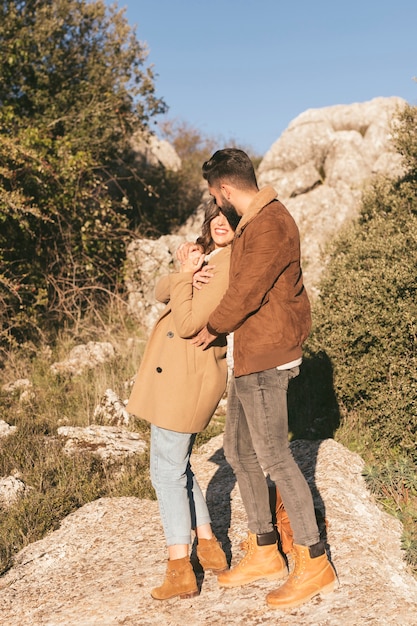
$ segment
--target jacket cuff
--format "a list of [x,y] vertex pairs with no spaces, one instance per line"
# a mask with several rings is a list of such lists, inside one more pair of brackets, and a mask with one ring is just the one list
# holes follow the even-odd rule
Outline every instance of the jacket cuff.
[[220,334],[217,331],[213,329],[213,327],[209,324],[211,323],[207,323],[207,328],[209,332],[213,335],[217,336]]

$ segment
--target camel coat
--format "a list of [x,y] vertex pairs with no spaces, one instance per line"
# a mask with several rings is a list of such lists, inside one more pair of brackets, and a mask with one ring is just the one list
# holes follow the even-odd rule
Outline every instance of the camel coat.
[[209,263],[215,265],[212,279],[200,291],[192,287],[193,273],[173,273],[161,279],[156,288],[156,298],[168,304],[154,326],[145,350],[127,407],[129,412],[162,428],[185,433],[196,433],[204,430],[211,418],[225,390],[227,381],[226,336],[221,334],[214,343],[204,351],[192,345],[189,340],[205,326],[211,313],[219,303],[228,286],[231,247],[227,246],[215,254]]

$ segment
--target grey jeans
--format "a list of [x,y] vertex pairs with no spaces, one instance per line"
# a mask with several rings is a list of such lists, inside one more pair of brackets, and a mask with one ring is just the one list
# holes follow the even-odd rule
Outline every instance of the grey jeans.
[[280,371],[275,368],[236,378],[232,377],[229,390],[224,443],[225,456],[235,473],[243,502],[248,518],[249,531],[258,534],[268,533],[273,529],[269,499],[269,492],[265,474],[268,474],[278,487],[293,530],[295,544],[311,546],[319,541],[319,532],[316,521],[312,496],[309,486],[293,457],[288,443],[288,424],[287,393],[289,380],[299,374],[299,367]]

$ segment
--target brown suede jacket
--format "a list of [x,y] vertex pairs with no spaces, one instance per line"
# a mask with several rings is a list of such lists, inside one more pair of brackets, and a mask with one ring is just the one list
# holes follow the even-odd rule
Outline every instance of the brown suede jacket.
[[302,356],[302,344],[308,336],[311,326],[310,304],[303,283],[300,261],[300,244],[298,228],[288,210],[276,198],[276,191],[269,185],[258,192],[238,225],[232,245],[229,286],[220,303],[209,317],[208,329],[215,334],[234,332],[234,373],[236,377],[265,370],[294,361]]

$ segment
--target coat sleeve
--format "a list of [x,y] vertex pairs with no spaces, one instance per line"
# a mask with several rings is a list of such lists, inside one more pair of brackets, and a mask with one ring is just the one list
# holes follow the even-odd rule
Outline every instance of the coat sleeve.
[[169,303],[170,297],[170,275],[166,275],[161,277],[155,287],[155,296],[156,300],[165,304]]
[[213,276],[208,284],[204,285],[200,291],[192,288],[193,273],[170,274],[170,292],[171,298],[170,303],[176,329],[182,338],[190,338],[197,334],[207,323],[210,314],[219,303],[227,288],[229,276],[230,248],[219,253],[217,257],[210,263],[214,265]]
[[255,219],[247,228],[243,250],[238,267],[234,262],[228,289],[218,307],[210,314],[207,327],[216,334],[229,333],[239,328],[246,319],[257,311],[268,298],[268,294],[288,265],[297,258],[299,247],[298,233],[293,232],[285,218],[278,218],[272,219]]

